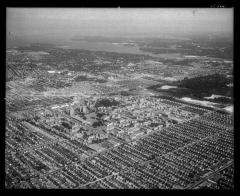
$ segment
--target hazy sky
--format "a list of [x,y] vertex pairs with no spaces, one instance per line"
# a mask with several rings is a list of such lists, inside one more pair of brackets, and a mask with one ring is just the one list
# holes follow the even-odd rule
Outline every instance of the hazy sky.
[[121,8],[70,8],[7,8],[7,32],[10,32],[14,35],[23,36],[44,36],[55,37],[62,36],[64,37],[76,35],[93,35],[136,34],[149,34],[153,35],[166,34],[193,33],[210,33],[214,32],[221,33],[231,33],[233,30],[233,9],[202,8],[198,9],[166,8],[139,9]]

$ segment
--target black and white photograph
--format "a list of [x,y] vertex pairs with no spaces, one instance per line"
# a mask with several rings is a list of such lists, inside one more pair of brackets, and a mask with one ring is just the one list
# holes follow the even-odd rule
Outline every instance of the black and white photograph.
[[110,8],[76,7],[6,7],[6,41],[5,120],[5,189],[127,189],[190,190],[234,190],[234,113],[233,78],[234,62],[233,57],[234,9],[221,7],[207,8],[183,8],[134,8],[114,7]]

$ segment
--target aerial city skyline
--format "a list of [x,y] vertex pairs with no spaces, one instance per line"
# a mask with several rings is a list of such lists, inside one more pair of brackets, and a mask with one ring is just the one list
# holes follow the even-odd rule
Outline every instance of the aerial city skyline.
[[233,114],[234,110],[233,97],[233,8],[71,8],[7,8],[7,26],[6,69],[5,184],[5,189],[178,189],[201,189],[234,190],[234,129]]

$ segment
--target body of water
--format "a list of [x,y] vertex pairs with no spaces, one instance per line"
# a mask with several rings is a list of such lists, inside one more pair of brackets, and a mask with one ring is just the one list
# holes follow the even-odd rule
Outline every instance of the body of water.
[[149,55],[157,57],[159,56],[146,52],[141,51],[138,47],[134,46],[126,46],[121,44],[117,44],[105,42],[97,42],[79,41],[71,41],[63,43],[63,45],[58,45],[58,47],[63,48],[70,48],[87,50],[94,51],[98,51],[115,52],[119,53],[138,54]]
[[82,41],[65,40],[67,39],[59,40],[60,39],[53,40],[49,40],[45,41],[41,39],[32,39],[28,38],[30,39],[24,39],[8,40],[7,43],[7,47],[9,48],[23,46],[29,46],[34,43],[48,43],[56,45],[56,47],[68,49],[79,49],[93,51],[97,51],[114,52],[119,53],[147,55],[154,57],[161,58],[174,58],[181,57],[182,55],[178,53],[166,54],[165,53],[159,54],[155,54],[148,52],[141,51],[138,46],[127,46],[123,44],[119,44],[106,42],[92,42],[81,40]]
[[147,55],[154,57],[161,58],[173,58],[180,57],[181,55],[177,53],[171,54],[164,54],[166,53],[160,54],[153,54],[149,52],[146,52],[139,50],[140,49],[136,46],[128,46],[121,44],[117,44],[105,42],[98,42],[78,41],[67,41],[69,42],[65,42],[62,44],[58,44],[58,47],[63,48],[76,49],[80,49],[94,51],[99,51],[114,52],[119,53]]

